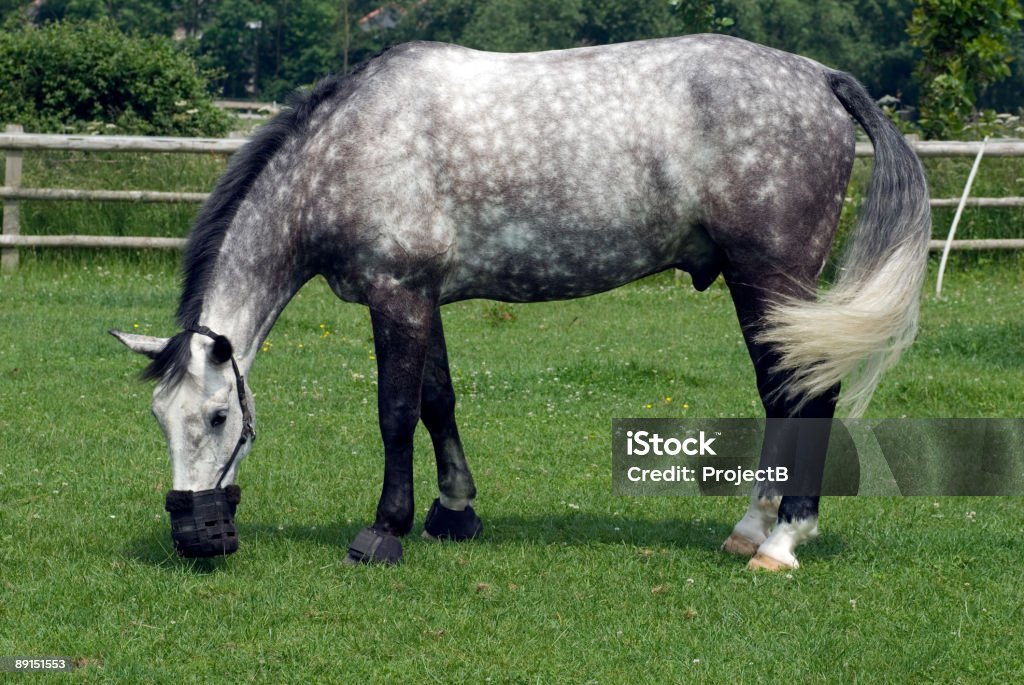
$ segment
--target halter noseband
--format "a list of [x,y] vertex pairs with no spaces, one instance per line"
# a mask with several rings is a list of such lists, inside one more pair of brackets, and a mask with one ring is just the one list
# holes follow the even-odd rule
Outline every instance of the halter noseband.
[[[235,461],[243,445],[250,440],[255,441],[256,435],[253,425],[253,418],[246,399],[245,382],[232,352],[230,359],[236,380],[236,389],[243,422],[241,433],[230,457],[226,463],[213,489],[221,488],[223,480]],[[227,339],[217,334],[207,327],[202,325],[187,329],[190,332],[208,337],[215,340],[219,338]]]

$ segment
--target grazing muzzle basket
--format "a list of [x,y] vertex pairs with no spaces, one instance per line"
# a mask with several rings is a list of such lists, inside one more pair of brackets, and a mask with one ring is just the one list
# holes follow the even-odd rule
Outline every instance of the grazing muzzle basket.
[[208,557],[230,554],[238,550],[238,537],[234,522],[234,514],[240,499],[240,487],[233,484],[225,487],[201,491],[183,491],[171,490],[166,494],[165,509],[170,513],[172,538],[178,555],[189,558]]

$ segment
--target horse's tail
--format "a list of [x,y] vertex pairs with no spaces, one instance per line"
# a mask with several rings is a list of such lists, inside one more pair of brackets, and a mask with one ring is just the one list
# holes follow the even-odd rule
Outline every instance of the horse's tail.
[[931,221],[927,186],[921,163],[903,137],[857,81],[847,74],[829,71],[825,75],[835,96],[868,134],[876,155],[870,186],[834,285],[815,301],[789,299],[775,304],[767,313],[759,340],[775,347],[781,357],[777,369],[790,372],[791,380],[781,390],[788,398],[803,400],[821,394],[845,378],[839,404],[851,417],[863,414],[884,371],[895,363],[916,334],[920,292],[926,270]]

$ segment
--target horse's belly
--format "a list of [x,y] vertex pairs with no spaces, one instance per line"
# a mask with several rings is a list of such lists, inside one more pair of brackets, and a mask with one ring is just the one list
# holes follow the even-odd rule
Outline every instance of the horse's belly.
[[457,253],[442,289],[442,301],[481,298],[520,302],[568,299],[605,291],[673,266],[698,266],[711,259],[715,248],[700,228],[677,227],[661,232],[645,227],[604,228],[598,227],[581,228],[512,222],[485,232],[470,232],[457,240]]

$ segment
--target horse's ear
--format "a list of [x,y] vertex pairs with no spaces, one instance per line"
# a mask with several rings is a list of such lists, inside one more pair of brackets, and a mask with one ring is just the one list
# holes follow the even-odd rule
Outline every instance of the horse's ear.
[[109,331],[109,333],[134,352],[142,354],[153,360],[165,348],[169,340],[168,338],[159,338],[151,336],[127,333],[113,329]]
[[233,354],[233,349],[231,343],[225,336],[218,335],[213,338],[213,344],[210,351],[210,358],[217,365],[222,364],[230,360]]

